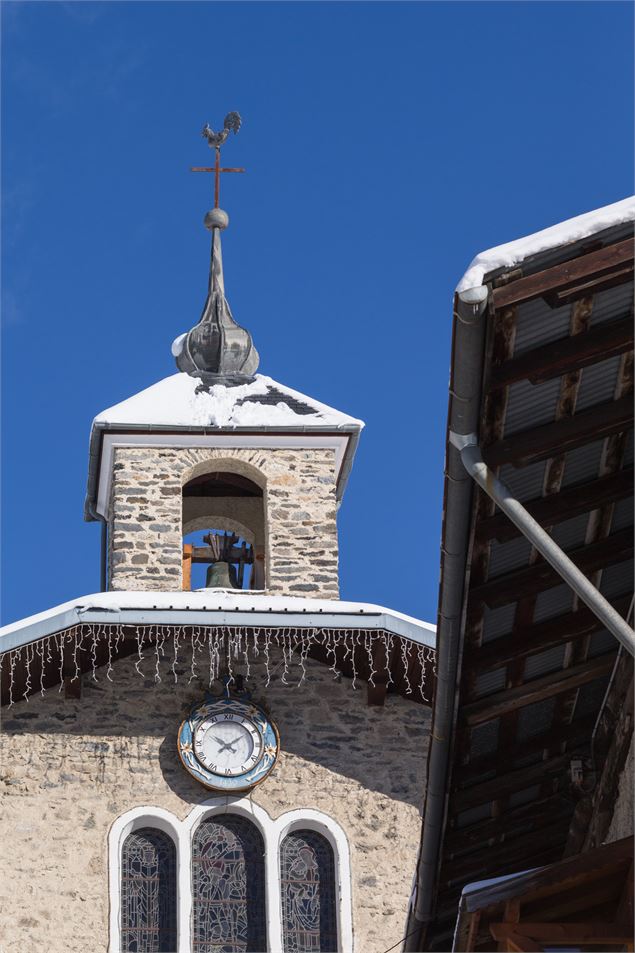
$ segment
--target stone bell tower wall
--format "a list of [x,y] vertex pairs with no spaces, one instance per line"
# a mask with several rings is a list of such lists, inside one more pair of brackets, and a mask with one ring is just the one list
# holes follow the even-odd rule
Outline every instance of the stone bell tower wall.
[[136,590],[165,591],[182,589],[182,487],[196,477],[212,471],[235,472],[247,477],[263,489],[266,591],[279,594],[338,599],[338,549],[336,515],[336,483],[335,450],[327,448],[305,449],[285,448],[245,449],[119,447],[115,449],[109,519],[109,588],[115,590]]

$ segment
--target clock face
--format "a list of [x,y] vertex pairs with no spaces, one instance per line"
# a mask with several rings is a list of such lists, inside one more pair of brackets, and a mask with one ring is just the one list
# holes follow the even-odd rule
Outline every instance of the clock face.
[[244,774],[253,768],[261,758],[264,746],[262,737],[252,720],[239,714],[230,712],[214,715],[206,719],[194,730],[194,754],[201,764],[213,773],[223,774],[227,777],[234,777]]
[[279,748],[278,730],[261,708],[241,699],[226,696],[214,699],[208,696],[207,702],[193,707],[189,717],[181,724],[178,737],[178,751],[184,767],[199,781],[207,787],[224,792],[245,791],[266,778],[275,764]]

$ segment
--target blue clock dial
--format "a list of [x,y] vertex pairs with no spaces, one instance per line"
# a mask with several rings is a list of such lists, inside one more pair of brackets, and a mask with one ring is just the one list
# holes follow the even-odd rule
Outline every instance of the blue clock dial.
[[178,738],[178,748],[182,763],[193,776],[207,787],[224,791],[246,790],[265,779],[274,766],[279,751],[279,738],[276,726],[268,718],[262,709],[246,701],[230,697],[222,697],[194,706],[189,717],[182,723]]

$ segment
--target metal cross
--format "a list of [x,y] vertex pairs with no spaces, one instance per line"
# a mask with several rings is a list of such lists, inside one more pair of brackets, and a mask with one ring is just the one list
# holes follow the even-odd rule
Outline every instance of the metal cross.
[[244,173],[246,168],[220,167],[220,148],[215,146],[215,165],[212,167],[191,167],[191,171],[196,172],[205,172],[214,173],[215,177],[214,202],[214,207],[219,208],[220,178],[220,173]]
[[203,172],[213,172],[215,176],[215,208],[219,208],[220,178],[220,173],[240,173],[245,172],[245,168],[224,168],[220,166],[220,147],[225,143],[231,131],[236,135],[242,124],[241,116],[236,112],[229,112],[225,118],[223,129],[216,133],[207,122],[201,133],[211,147],[215,149],[215,167],[192,167],[190,171]]

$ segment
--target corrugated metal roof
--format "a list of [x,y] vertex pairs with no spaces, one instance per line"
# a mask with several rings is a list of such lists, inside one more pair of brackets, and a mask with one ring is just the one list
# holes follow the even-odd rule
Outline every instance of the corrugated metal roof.
[[633,586],[633,577],[634,563],[633,558],[617,564],[608,567],[603,570],[600,589],[607,599],[613,599],[619,596],[632,592]]
[[589,481],[598,476],[603,452],[603,441],[599,440],[579,447],[569,451],[565,454],[565,466],[562,486],[567,486]]
[[598,404],[605,403],[614,399],[618,378],[621,356],[617,355],[601,362],[582,368],[578,395],[576,403],[576,413],[580,412]]
[[521,303],[517,306],[516,331],[513,355],[516,356],[551,342],[567,337],[569,333],[571,306],[568,304],[556,309],[550,308],[543,299],[539,299]]
[[598,711],[600,707],[605,694],[609,679],[609,675],[595,680],[583,686],[579,689],[575,707],[575,717],[578,718],[588,714],[592,714]]
[[627,317],[632,313],[633,305],[633,283],[626,283],[597,293],[594,297],[591,318],[591,326]]
[[550,534],[560,547],[566,551],[584,545],[589,518],[588,512],[554,525],[550,530]]
[[611,532],[615,532],[633,525],[634,520],[633,503],[632,498],[627,498],[616,503],[614,508],[611,526]]
[[500,479],[508,486],[515,497],[524,502],[542,497],[546,465],[546,461],[538,461],[527,466],[517,468],[508,463],[500,469]]
[[496,750],[498,743],[500,721],[496,719],[477,726],[472,729],[470,743],[470,753],[471,757],[475,757],[486,754]]
[[501,668],[483,672],[477,677],[474,688],[474,698],[480,698],[501,690],[505,687],[506,677],[506,669],[501,667]]
[[483,643],[491,641],[504,635],[508,634],[512,631],[516,609],[516,604],[507,604],[496,608],[484,607],[484,613],[483,632],[482,639]]
[[534,786],[518,791],[512,793],[509,798],[509,803],[510,807],[517,807],[530,802],[538,797],[540,793],[540,785],[534,785]]
[[554,420],[560,393],[560,378],[555,378],[540,384],[534,385],[526,380],[515,382],[508,387],[509,394],[504,427],[504,437],[550,422]]
[[525,741],[533,737],[541,734],[547,731],[551,725],[555,708],[555,698],[551,698],[526,706],[520,709],[518,716],[517,731],[516,737],[518,742]]
[[490,547],[490,555],[488,575],[489,580],[517,568],[527,565],[531,549],[531,544],[523,535],[503,543],[492,540]]
[[573,595],[572,591],[565,583],[539,593],[536,600],[536,604],[534,612],[534,621],[538,622],[554,617],[571,610],[573,605]]
[[615,637],[609,631],[604,630],[594,634],[590,640],[588,652],[588,657],[596,657],[614,649],[617,645]]
[[562,668],[566,651],[566,644],[561,644],[541,653],[528,657],[525,664],[524,675],[523,681],[527,682],[537,677],[544,675]]

